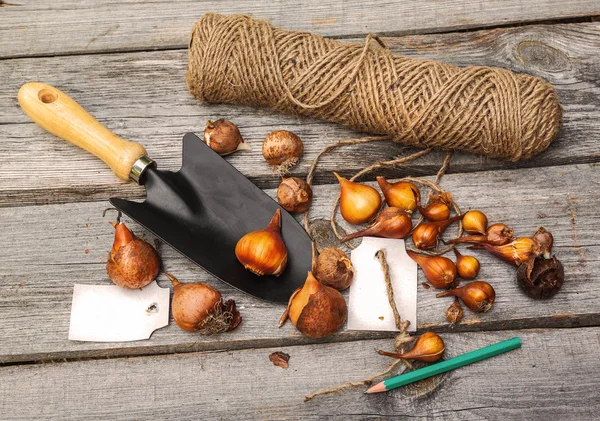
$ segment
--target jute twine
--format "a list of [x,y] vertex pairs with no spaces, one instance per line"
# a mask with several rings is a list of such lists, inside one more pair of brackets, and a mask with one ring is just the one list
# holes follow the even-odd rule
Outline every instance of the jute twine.
[[359,131],[381,135],[410,146],[466,151],[515,161],[529,158],[547,148],[561,128],[562,113],[554,87],[542,79],[497,68],[474,66],[460,68],[442,63],[393,55],[375,35],[368,35],[364,44],[344,43],[308,33],[285,30],[273,27],[269,22],[240,15],[205,14],[194,26],[189,47],[188,88],[200,101],[210,103],[231,103],[269,107],[282,112],[310,116],[340,123]]
[[[405,345],[415,340],[406,332],[411,322],[407,320],[402,320],[396,305],[394,297],[394,292],[389,271],[389,266],[386,259],[385,250],[381,249],[374,256],[380,263],[384,277],[389,303],[393,311],[395,324],[399,331],[399,333],[396,337],[393,350],[397,353],[404,353]],[[412,365],[408,360],[402,359],[397,359],[391,363],[387,369],[381,372],[362,380],[353,382],[348,382],[338,386],[328,389],[322,389],[305,396],[304,402],[308,402],[317,396],[341,392],[349,388],[361,386],[369,386],[377,379],[393,371],[401,363],[410,369],[414,369]]]

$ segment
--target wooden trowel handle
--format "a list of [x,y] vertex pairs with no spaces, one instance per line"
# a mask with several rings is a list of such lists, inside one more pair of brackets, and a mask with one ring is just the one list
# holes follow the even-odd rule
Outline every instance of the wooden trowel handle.
[[51,86],[37,82],[31,82],[23,85],[20,89],[18,95],[18,100],[25,113],[37,124],[49,132],[86,150],[105,162],[120,179],[127,180],[131,178],[137,181],[136,170],[141,162],[151,161],[146,158],[147,153],[144,147],[138,143],[127,141],[111,132],[88,113],[75,101],[63,92]]

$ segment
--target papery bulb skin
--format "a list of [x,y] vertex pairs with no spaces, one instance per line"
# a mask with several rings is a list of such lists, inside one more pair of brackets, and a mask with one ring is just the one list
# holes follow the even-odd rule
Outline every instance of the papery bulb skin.
[[480,264],[478,260],[473,256],[468,256],[463,255],[454,247],[454,252],[457,258],[456,263],[457,271],[459,278],[470,280],[476,278],[479,272],[480,268]]
[[309,184],[303,179],[296,177],[289,177],[283,179],[278,188],[277,197],[279,203],[286,211],[294,213],[301,213],[308,210],[312,202],[313,192]]
[[539,227],[537,231],[534,234],[532,238],[534,242],[538,245],[539,249],[539,253],[546,259],[550,259],[550,257],[553,245],[553,236],[548,230],[543,227]]
[[287,249],[280,234],[281,226],[281,212],[278,208],[275,214],[269,224],[265,229],[251,232],[243,236],[238,242],[235,249],[235,253],[239,262],[243,264],[246,269],[260,276],[265,275],[271,275],[278,276],[282,274],[287,264],[288,256]]
[[383,176],[378,176],[377,181],[380,188],[384,195],[387,204],[391,207],[395,207],[403,210],[411,214],[417,207],[417,204],[420,199],[420,191],[413,183],[402,181],[394,183],[389,183]]
[[489,283],[482,281],[473,281],[461,287],[452,289],[444,292],[439,293],[435,296],[440,297],[452,296],[457,297],[462,300],[465,305],[472,311],[478,313],[490,311],[495,300],[495,291]]
[[250,147],[244,141],[237,126],[230,121],[222,119],[214,121],[207,121],[204,133],[203,141],[212,149],[220,155],[227,155],[239,150],[250,150]]
[[542,256],[532,258],[532,264],[525,263],[519,266],[517,270],[517,282],[524,292],[529,296],[536,299],[545,299],[553,297],[562,287],[564,280],[564,268],[561,262],[554,256],[550,259],[547,259]]
[[157,276],[159,272],[161,264],[159,255],[152,246],[144,240],[135,236],[121,221],[116,223],[111,223],[115,229],[115,236],[112,248],[108,255],[106,267],[107,274],[114,284],[127,289],[135,289],[142,288],[151,283]]
[[504,261],[513,265],[518,266],[523,263],[528,261],[531,256],[535,256],[539,249],[539,248],[533,239],[526,237],[520,237],[507,244],[500,246],[496,246],[484,243],[471,246],[470,249],[481,249],[485,250]]
[[488,220],[485,214],[478,210],[470,210],[464,214],[464,216],[462,220],[463,228],[467,233],[472,234],[477,234],[484,235],[487,230]]
[[395,358],[420,361],[430,363],[439,361],[443,356],[445,349],[445,345],[443,339],[437,334],[433,332],[426,332],[419,337],[410,351],[403,353],[391,353],[383,351],[378,351],[379,354]]
[[406,252],[422,269],[427,280],[437,289],[443,289],[448,287],[455,281],[457,274],[457,270],[455,264],[448,258],[441,256],[425,256],[409,251]]
[[354,273],[354,269],[350,260],[346,254],[341,250],[337,248],[327,248],[320,253],[316,262],[316,266],[314,276],[323,284],[334,288],[341,291],[349,287],[352,281]]
[[288,317],[293,325],[304,335],[311,338],[322,338],[331,335],[339,330],[345,322],[347,315],[347,306],[344,297],[335,289],[322,284],[313,276],[312,272],[309,271],[304,285],[293,293],[279,325],[281,327]]
[[453,304],[450,305],[446,311],[446,317],[449,322],[453,325],[460,322],[462,320],[463,314],[462,306],[460,304],[459,300],[456,296]]
[[366,236],[401,239],[407,237],[412,228],[412,221],[408,213],[398,208],[389,207],[383,210],[377,217],[371,226],[363,230],[345,236],[341,241],[345,242],[355,238]]
[[347,180],[334,172],[335,175],[340,185],[340,212],[343,218],[348,222],[352,224],[359,224],[367,222],[374,218],[381,206],[381,198],[378,192],[373,188],[369,186]]

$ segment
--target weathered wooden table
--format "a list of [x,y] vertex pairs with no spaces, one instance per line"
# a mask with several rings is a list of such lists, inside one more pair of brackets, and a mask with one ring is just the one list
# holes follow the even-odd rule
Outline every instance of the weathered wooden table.
[[[7,419],[349,419],[408,417],[568,419],[598,418],[600,409],[600,294],[598,224],[600,220],[599,173],[600,115],[600,3],[596,0],[342,1],[181,1],[169,2],[90,0],[0,1],[0,418]],[[109,196],[143,198],[143,188],[120,182],[100,161],[39,129],[20,111],[16,95],[21,83],[41,80],[66,91],[107,126],[125,138],[141,142],[164,169],[177,169],[181,159],[181,136],[188,131],[201,133],[206,120],[223,117],[235,121],[254,150],[227,159],[271,195],[278,182],[260,155],[260,141],[273,129],[290,129],[302,137],[306,147],[305,157],[292,173],[305,177],[310,162],[325,144],[358,135],[336,125],[243,107],[199,105],[186,90],[187,41],[193,22],[207,11],[248,13],[287,28],[310,31],[337,38],[360,40],[369,32],[379,33],[394,52],[408,56],[441,60],[461,66],[479,64],[504,67],[541,76],[556,85],[564,110],[564,129],[558,141],[534,160],[512,164],[457,152],[443,184],[463,206],[485,210],[492,221],[504,221],[522,235],[530,235],[540,224],[549,227],[556,237],[555,251],[566,267],[564,290],[546,303],[529,299],[516,287],[513,268],[481,254],[482,277],[496,287],[497,301],[491,312],[479,316],[465,310],[463,323],[450,328],[444,316],[449,299],[435,299],[433,290],[418,289],[418,329],[441,332],[450,357],[512,336],[522,337],[523,349],[453,372],[425,385],[367,397],[360,388],[303,402],[306,393],[371,376],[387,367],[389,360],[373,352],[377,348],[391,349],[393,334],[343,331],[324,341],[308,340],[288,325],[278,330],[277,322],[283,308],[258,301],[214,280],[166,246],[163,253],[166,266],[183,281],[208,281],[238,302],[245,322],[232,333],[206,338],[184,332],[172,323],[147,341],[128,343],[84,343],[67,341],[73,283],[109,284],[104,264],[114,231],[101,215]],[[337,188],[331,170],[351,175],[368,163],[412,152],[390,142],[376,142],[325,156],[318,172],[311,218],[321,245],[332,239],[326,221]],[[389,176],[433,176],[444,157],[439,151],[402,168],[384,173]],[[289,370],[273,366],[267,356],[278,349],[291,355]]]

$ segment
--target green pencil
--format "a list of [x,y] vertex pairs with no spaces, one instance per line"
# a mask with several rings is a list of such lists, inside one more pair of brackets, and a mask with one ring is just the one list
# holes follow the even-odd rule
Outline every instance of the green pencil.
[[369,388],[365,393],[377,393],[387,391],[396,388],[436,375],[461,367],[516,349],[521,347],[521,340],[517,337],[509,339],[450,359],[388,379]]

